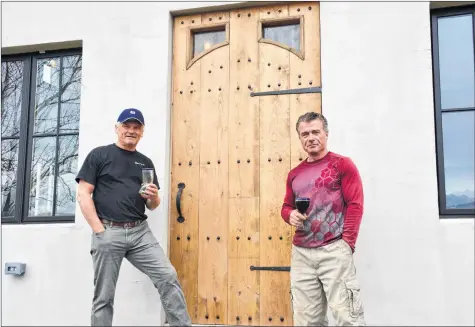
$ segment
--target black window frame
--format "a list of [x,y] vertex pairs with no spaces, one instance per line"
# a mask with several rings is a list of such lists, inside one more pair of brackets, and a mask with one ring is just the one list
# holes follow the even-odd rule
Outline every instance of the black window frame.
[[[439,51],[438,30],[438,18],[462,15],[472,14],[472,28],[474,53],[475,51],[475,5],[441,8],[431,10],[430,16],[431,20],[431,27],[432,51],[434,104],[436,143],[436,157],[437,167],[438,189],[439,214],[441,218],[475,218],[475,209],[447,209],[446,202],[445,176],[443,134],[442,125],[442,116],[444,112],[458,112],[475,111],[475,107],[465,108],[458,108],[442,109],[441,104],[440,75],[438,49]],[[474,59],[475,62],[475,54]]]
[[[19,139],[17,178],[15,200],[16,198],[14,216],[4,217],[2,212],[1,224],[9,224],[70,223],[75,222],[75,212],[71,215],[52,216],[29,216],[29,200],[31,167],[33,156],[33,134],[34,128],[36,95],[37,73],[37,62],[42,59],[53,57],[60,57],[59,86],[62,82],[63,68],[62,62],[64,57],[75,55],[83,56],[82,48],[73,48],[65,50],[54,50],[48,51],[6,55],[1,56],[2,63],[5,61],[23,61],[23,78],[19,137],[4,137],[0,136],[2,141],[6,139]],[[56,133],[41,133],[40,136],[54,136],[56,141],[55,164],[55,174],[53,204],[53,215],[56,208],[56,188],[58,169],[58,158],[59,142],[60,136],[77,135],[79,140],[80,131],[63,133],[59,131],[59,127],[61,104],[59,100],[57,129]]]

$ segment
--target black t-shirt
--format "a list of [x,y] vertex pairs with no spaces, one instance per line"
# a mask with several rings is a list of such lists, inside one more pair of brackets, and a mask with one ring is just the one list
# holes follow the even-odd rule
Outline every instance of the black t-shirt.
[[93,193],[93,199],[98,217],[100,218],[119,222],[143,220],[147,218],[145,214],[145,208],[146,200],[140,196],[139,192],[142,182],[142,168],[154,168],[154,184],[159,188],[157,177],[153,163],[149,158],[137,151],[129,151],[122,149],[115,144],[111,144],[106,146],[101,146],[94,149],[88,154],[76,178],[78,184],[81,179],[95,186]]

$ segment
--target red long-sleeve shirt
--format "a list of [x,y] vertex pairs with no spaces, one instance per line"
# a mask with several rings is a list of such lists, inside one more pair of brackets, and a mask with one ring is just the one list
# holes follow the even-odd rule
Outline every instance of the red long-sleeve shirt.
[[312,248],[325,245],[339,238],[343,238],[350,246],[354,250],[362,218],[364,199],[362,183],[358,170],[351,159],[329,151],[323,158],[313,162],[303,161],[289,172],[286,185],[286,193],[281,211],[282,219],[289,224],[290,213],[296,208],[294,200],[298,197],[310,197],[310,203],[303,229],[297,229],[292,242],[297,246]]

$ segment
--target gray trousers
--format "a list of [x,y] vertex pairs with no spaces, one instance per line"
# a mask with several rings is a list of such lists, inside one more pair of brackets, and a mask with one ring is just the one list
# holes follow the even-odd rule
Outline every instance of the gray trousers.
[[161,300],[168,319],[168,323],[172,326],[191,326],[191,321],[187,311],[185,299],[178,280],[176,271],[165,254],[149,227],[146,220],[137,226],[130,228],[126,228],[115,226],[111,227],[105,224],[105,231],[100,233],[92,233],[91,252],[94,272],[94,292],[91,316],[91,326],[112,326],[113,309],[116,286],[122,261],[124,257],[139,270],[149,277],[160,294]]

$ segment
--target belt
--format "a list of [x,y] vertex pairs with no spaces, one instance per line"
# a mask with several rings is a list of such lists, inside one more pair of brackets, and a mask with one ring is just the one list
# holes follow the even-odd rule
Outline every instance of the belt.
[[126,228],[131,228],[137,226],[142,223],[142,221],[124,222],[117,222],[104,219],[100,219],[103,224],[108,226],[111,227],[116,226]]

